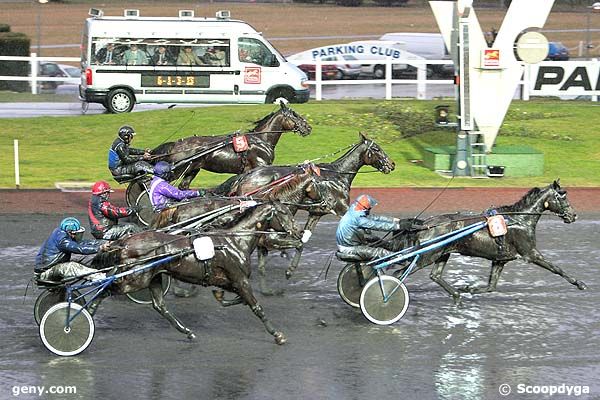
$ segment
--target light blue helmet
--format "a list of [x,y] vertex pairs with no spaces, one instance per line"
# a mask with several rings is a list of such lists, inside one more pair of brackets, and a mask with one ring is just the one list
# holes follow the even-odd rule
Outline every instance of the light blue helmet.
[[85,230],[85,228],[81,226],[81,224],[79,220],[73,217],[68,217],[64,219],[63,219],[60,224],[60,229],[68,233],[83,233]]

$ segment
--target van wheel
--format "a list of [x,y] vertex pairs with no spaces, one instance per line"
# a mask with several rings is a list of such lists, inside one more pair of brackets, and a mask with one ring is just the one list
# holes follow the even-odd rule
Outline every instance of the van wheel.
[[109,112],[114,113],[125,113],[129,112],[133,109],[134,105],[134,98],[131,92],[125,89],[116,89],[109,92],[107,99],[106,105]]
[[373,73],[374,78],[379,79],[383,79],[385,76],[385,66],[380,65],[376,65]]
[[290,102],[294,99],[294,94],[292,90],[290,89],[284,88],[280,88],[269,92],[266,97],[265,103],[268,104],[272,104],[279,98],[283,98]]
[[342,71],[338,69],[336,73],[335,79],[338,80],[342,80],[344,79],[344,75]]

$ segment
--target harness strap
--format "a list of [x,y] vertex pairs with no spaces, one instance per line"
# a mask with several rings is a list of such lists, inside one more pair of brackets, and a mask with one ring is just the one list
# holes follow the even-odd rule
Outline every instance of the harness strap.
[[285,183],[293,178],[295,174],[291,173],[289,174],[284,176],[266,185],[260,187],[244,194],[242,195],[245,196],[250,196],[254,194],[258,193],[265,190],[265,194],[272,190],[275,187],[281,185]]

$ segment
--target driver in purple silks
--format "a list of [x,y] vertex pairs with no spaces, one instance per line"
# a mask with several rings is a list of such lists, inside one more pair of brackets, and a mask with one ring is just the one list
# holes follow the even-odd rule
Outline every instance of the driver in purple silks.
[[159,211],[167,207],[170,200],[180,201],[186,199],[203,196],[207,193],[203,190],[180,190],[173,186],[167,181],[171,179],[171,164],[160,160],[153,168],[154,176],[151,182],[149,193],[151,203],[155,211]]

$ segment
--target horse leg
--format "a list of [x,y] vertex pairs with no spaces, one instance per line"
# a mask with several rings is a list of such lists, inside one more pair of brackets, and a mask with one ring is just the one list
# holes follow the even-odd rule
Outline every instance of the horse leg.
[[455,288],[442,278],[442,275],[445,267],[450,256],[450,252],[439,257],[434,264],[430,277],[433,281],[437,283],[446,291],[452,296],[456,305],[459,305],[461,302],[461,295]]
[[496,287],[499,280],[501,274],[506,263],[505,261],[493,261],[487,286],[475,287],[471,287],[467,286],[458,290],[461,292],[467,292],[473,294],[489,293],[490,292],[496,291]]
[[166,307],[163,294],[162,282],[162,278],[158,274],[151,282],[149,288],[151,293],[152,299],[152,304],[154,309],[158,312],[174,326],[178,330],[183,333],[187,335],[188,339],[192,340],[196,338],[196,335],[188,328],[183,325]]
[[269,288],[266,281],[266,266],[268,253],[268,249],[265,247],[257,247],[258,261],[259,286],[259,290],[263,295],[268,296],[279,295],[283,293],[283,290],[279,290],[275,291]]
[[573,285],[577,286],[578,289],[583,290],[587,289],[587,285],[583,282],[570,277],[559,267],[553,264],[546,260],[543,256],[537,249],[533,249],[531,253],[526,258],[526,260],[535,264],[549,271],[562,277],[566,280]]
[[[303,246],[299,246],[301,247],[296,248],[296,252],[292,261],[290,265],[286,271],[286,279],[290,279],[295,269],[298,267],[303,250]],[[319,216],[314,216],[309,214],[309,217],[305,225],[304,230],[309,230],[311,233],[319,221],[321,217]]]
[[283,332],[276,330],[266,316],[263,309],[257,301],[252,291],[248,277],[244,276],[240,273],[234,272],[230,278],[234,289],[243,300],[251,309],[254,314],[262,321],[266,329],[274,338],[276,343],[280,345],[284,344],[287,340]]

